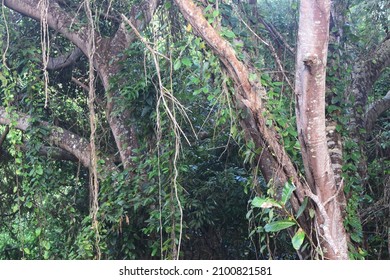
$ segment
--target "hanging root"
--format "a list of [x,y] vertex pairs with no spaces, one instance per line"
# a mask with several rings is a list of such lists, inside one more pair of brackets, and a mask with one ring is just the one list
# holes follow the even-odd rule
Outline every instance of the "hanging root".
[[90,205],[92,220],[92,226],[95,231],[95,248],[97,253],[96,258],[99,259],[101,258],[101,253],[99,244],[100,240],[99,227],[97,216],[99,208],[98,199],[99,186],[98,182],[97,167],[97,160],[95,140],[96,124],[96,116],[94,107],[95,95],[95,90],[94,57],[96,49],[95,42],[95,27],[94,20],[92,15],[91,6],[90,0],[85,0],[84,4],[87,15],[89,26],[88,51],[89,67],[89,93],[88,102],[90,126],[91,131],[90,138],[91,153],[90,182]]
[[44,107],[47,108],[48,104],[49,94],[49,77],[48,73],[47,68],[49,62],[50,52],[50,42],[48,22],[47,23],[49,4],[49,0],[41,0],[38,4],[38,8],[40,9],[41,27],[41,41],[42,57],[43,67],[44,81],[45,103]]

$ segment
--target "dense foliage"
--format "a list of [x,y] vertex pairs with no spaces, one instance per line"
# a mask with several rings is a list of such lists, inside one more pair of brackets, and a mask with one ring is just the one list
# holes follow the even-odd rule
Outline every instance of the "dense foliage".
[[[234,85],[219,59],[184,19],[172,1],[162,1],[149,25],[141,34],[142,38],[128,46],[120,62],[122,70],[111,77],[111,90],[120,94],[109,98],[100,79],[95,79],[96,98],[94,102],[97,127],[95,141],[98,155],[99,191],[98,230],[91,228],[90,170],[74,157],[58,148],[51,136],[57,126],[89,140],[90,129],[88,101],[89,73],[87,56],[81,56],[72,64],[58,70],[48,70],[49,78],[47,85],[42,64],[42,27],[40,23],[3,6],[0,22],[2,61],[0,68],[0,108],[10,121],[0,125],[0,200],[0,259],[92,259],[98,256],[104,259],[170,259],[179,254],[181,259],[297,259],[296,250],[317,246],[303,232],[297,219],[305,210],[311,217],[312,209],[306,199],[300,213],[292,213],[289,201],[295,186],[287,182],[281,194],[261,176],[256,156],[263,153],[245,138],[239,121],[241,114],[247,114],[233,103]],[[340,37],[329,45],[327,92],[327,117],[336,123],[335,128],[342,136],[344,163],[342,167],[344,190],[348,200],[345,210],[345,226],[349,235],[350,259],[388,259],[390,255],[390,225],[389,216],[390,190],[390,140],[389,109],[379,116],[361,149],[350,130],[354,98],[349,92],[353,81],[354,63],[372,51],[388,36],[389,3],[379,0],[371,1],[353,0],[344,12],[343,35],[337,24],[332,31]],[[298,169],[303,172],[294,108],[294,62],[299,1],[228,1],[206,0],[199,2],[208,21],[234,48],[239,58],[253,70],[252,82],[261,84],[268,91],[265,97],[267,125],[274,126],[280,136],[280,141]],[[120,99],[116,114],[132,112],[125,122],[135,127],[138,145],[130,167],[122,166],[108,120],[106,105],[110,98]],[[127,14],[139,1],[117,1],[91,0],[96,29],[104,37],[110,37],[118,28],[121,14]],[[369,93],[366,107],[385,96],[390,88],[390,71],[387,66]],[[49,29],[50,56],[56,57],[73,51],[73,45],[55,30]],[[84,24],[88,21],[78,1],[57,1]],[[23,131],[18,126],[19,117],[29,115],[29,127]],[[358,167],[362,157],[367,157],[367,171],[364,178]]]

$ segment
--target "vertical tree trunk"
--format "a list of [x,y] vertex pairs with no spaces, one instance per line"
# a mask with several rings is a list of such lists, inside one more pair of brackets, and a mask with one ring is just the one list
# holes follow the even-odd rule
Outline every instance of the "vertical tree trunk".
[[327,53],[329,34],[330,0],[321,1],[303,0],[300,3],[300,12],[296,68],[296,110],[299,139],[302,149],[302,155],[305,168],[306,179],[309,186],[306,191],[308,195],[316,204],[316,212],[315,221],[320,238],[320,244],[326,259],[348,259],[346,231],[343,226],[343,217],[340,204],[344,199],[342,188],[338,189],[336,184],[327,146],[325,119],[325,88]]

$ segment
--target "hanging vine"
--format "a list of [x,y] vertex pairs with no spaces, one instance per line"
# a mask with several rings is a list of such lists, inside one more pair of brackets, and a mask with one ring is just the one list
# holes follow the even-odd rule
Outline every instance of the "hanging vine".
[[47,70],[48,62],[49,64],[50,52],[50,40],[48,22],[47,22],[49,6],[49,0],[40,0],[39,4],[38,5],[40,12],[41,23],[40,21],[41,29],[41,39],[42,59],[44,79],[45,104],[46,105],[44,105],[46,109],[48,105],[49,93],[49,75]]
[[88,20],[89,29],[88,46],[89,72],[89,92],[88,99],[89,117],[91,133],[90,134],[91,159],[90,176],[90,210],[92,218],[92,226],[95,232],[95,240],[96,258],[99,259],[101,258],[101,253],[99,243],[100,242],[99,225],[97,216],[99,209],[98,197],[99,187],[97,169],[97,160],[95,139],[96,127],[96,115],[94,107],[95,97],[95,80],[94,57],[96,49],[95,42],[95,25],[93,15],[92,16],[91,4],[89,0],[85,0],[84,4]]

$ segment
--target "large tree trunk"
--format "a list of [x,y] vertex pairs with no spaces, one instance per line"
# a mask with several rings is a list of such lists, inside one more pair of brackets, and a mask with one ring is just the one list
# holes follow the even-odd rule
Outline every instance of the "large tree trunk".
[[296,109],[298,133],[301,146],[306,178],[309,188],[307,192],[317,205],[315,219],[320,237],[320,243],[326,259],[348,259],[346,232],[343,225],[343,217],[340,204],[344,200],[343,189],[337,188],[327,146],[325,123],[325,89],[327,54],[329,31],[330,1],[321,1],[301,0],[300,5],[300,12],[296,67]]

